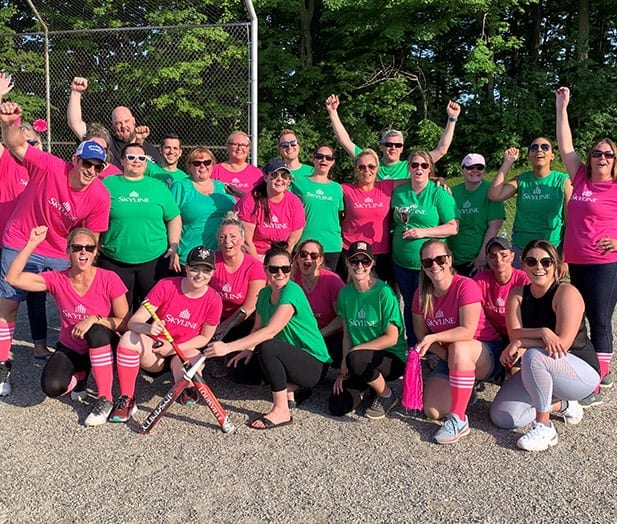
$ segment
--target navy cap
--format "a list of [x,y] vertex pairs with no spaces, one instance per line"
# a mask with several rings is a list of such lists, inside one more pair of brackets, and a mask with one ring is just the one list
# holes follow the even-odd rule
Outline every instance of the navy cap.
[[291,171],[287,164],[280,158],[276,158],[269,161],[264,168],[264,173],[269,174],[280,170],[284,170],[291,173]]

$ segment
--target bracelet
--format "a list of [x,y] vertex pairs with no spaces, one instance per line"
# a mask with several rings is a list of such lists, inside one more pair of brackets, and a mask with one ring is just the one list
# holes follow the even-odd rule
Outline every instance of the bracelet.
[[102,316],[97,314],[96,317],[97,323],[99,323],[99,325],[102,321]]
[[453,122],[457,122],[458,118],[456,117],[448,117],[448,121]]

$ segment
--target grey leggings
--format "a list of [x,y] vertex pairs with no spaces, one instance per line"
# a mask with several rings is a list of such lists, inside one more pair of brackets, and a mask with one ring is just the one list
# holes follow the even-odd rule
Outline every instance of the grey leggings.
[[506,429],[512,429],[525,426],[535,419],[536,409],[542,412],[551,411],[551,405],[554,400],[579,400],[592,393],[599,382],[599,374],[586,362],[570,353],[564,357],[557,359],[550,357],[544,349],[532,348],[526,351],[522,357],[521,370],[505,383],[496,396],[490,408],[491,419],[496,426]]

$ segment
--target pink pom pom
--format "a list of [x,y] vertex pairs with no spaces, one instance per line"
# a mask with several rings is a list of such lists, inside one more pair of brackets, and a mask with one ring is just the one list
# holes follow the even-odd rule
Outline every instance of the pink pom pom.
[[402,400],[402,404],[406,409],[415,410],[422,410],[423,406],[423,389],[422,368],[419,354],[414,348],[410,348],[408,355],[403,382]]
[[34,130],[38,133],[43,133],[47,131],[48,127],[47,122],[42,119],[38,119],[34,121],[32,126]]

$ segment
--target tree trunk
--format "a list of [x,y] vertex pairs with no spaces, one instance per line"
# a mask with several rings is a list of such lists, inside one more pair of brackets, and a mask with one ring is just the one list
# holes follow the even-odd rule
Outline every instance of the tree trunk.
[[315,0],[301,0],[300,11],[301,36],[300,41],[300,56],[304,67],[313,66],[313,48],[311,26],[315,10]]
[[[579,0],[578,25],[577,52],[576,51],[577,60],[583,62],[587,61],[589,57],[589,45],[590,23],[590,7],[591,0]],[[586,68],[586,64],[582,66]]]

